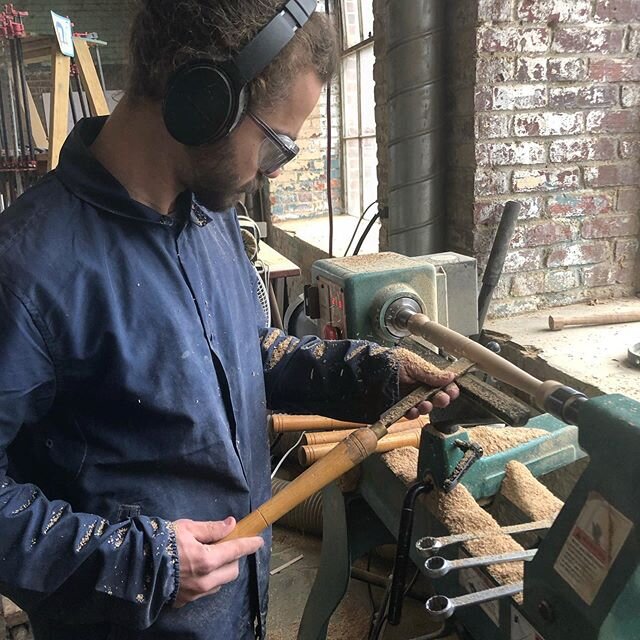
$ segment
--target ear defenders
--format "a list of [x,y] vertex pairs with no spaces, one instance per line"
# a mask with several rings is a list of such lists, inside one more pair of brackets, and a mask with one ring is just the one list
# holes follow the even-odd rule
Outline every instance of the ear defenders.
[[316,9],[317,0],[289,0],[280,12],[231,60],[219,63],[204,59],[194,60],[177,69],[169,81],[163,105],[163,118],[168,131],[179,142],[188,146],[198,146],[215,142],[230,134],[239,123],[246,111],[248,99],[248,86],[277,56],[293,38],[297,30],[304,26]]

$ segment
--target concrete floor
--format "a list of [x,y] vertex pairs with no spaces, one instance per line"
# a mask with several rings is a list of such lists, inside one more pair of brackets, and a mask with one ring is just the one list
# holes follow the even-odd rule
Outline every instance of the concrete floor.
[[640,401],[640,369],[631,366],[627,361],[627,349],[640,342],[640,322],[623,324],[587,327],[571,327],[558,331],[550,331],[548,327],[548,316],[563,317],[592,314],[614,314],[624,311],[640,311],[640,298],[604,302],[593,306],[584,304],[574,305],[553,310],[539,311],[511,318],[491,320],[487,323],[487,329],[510,335],[513,342],[523,347],[532,346],[531,357],[546,362],[550,370],[556,370],[583,382],[604,393],[621,393]]

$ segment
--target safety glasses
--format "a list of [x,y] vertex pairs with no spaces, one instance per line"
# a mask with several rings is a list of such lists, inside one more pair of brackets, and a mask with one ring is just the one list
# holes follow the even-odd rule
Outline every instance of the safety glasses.
[[265,137],[260,148],[259,155],[259,169],[262,174],[267,175],[275,173],[299,154],[299,147],[289,136],[276,132],[265,122],[253,113],[248,112],[248,115],[262,131]]

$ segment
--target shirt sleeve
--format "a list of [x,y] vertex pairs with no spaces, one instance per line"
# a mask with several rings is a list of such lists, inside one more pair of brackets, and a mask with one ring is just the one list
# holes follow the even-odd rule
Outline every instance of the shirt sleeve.
[[56,367],[44,337],[45,328],[36,311],[24,297],[19,297],[0,282],[0,590],[28,612],[37,610],[40,615],[51,619],[79,623],[111,622],[135,628],[147,628],[154,622],[163,606],[174,598],[178,587],[178,569],[175,536],[170,523],[159,519],[140,517],[113,524],[94,514],[74,513],[69,504],[58,500],[49,500],[38,487],[30,484],[19,484],[9,477],[10,459],[9,449],[23,425],[37,425],[53,406],[56,390]]
[[338,419],[366,422],[374,422],[382,413],[399,400],[398,364],[393,349],[388,349],[367,341],[324,341],[316,337],[297,338],[287,335],[276,329],[266,329],[261,332],[261,344],[268,406],[271,410],[300,413],[314,413]]

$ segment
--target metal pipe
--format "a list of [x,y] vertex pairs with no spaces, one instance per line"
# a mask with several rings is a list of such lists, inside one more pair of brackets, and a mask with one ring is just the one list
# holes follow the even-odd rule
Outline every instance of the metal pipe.
[[483,277],[483,283],[479,297],[478,303],[479,331],[482,331],[494,291],[501,278],[505,262],[516,227],[522,204],[510,200],[505,206],[493,244],[491,252]]
[[444,44],[445,2],[438,0],[387,0],[389,35],[387,58],[389,86],[389,241],[391,250],[410,256],[441,252],[445,249],[445,231],[443,137],[445,106],[443,48]]

